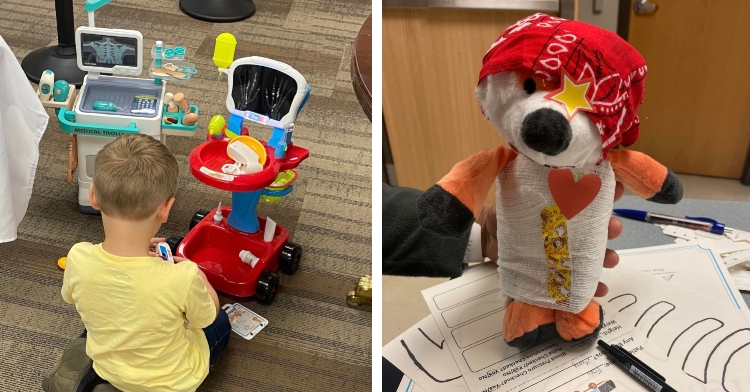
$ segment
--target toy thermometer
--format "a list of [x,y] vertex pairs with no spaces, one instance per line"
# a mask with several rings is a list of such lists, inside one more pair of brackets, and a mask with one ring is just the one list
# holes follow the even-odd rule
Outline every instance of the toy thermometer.
[[118,108],[116,104],[112,102],[106,101],[95,101],[92,106],[94,110],[101,111],[115,112]]
[[174,260],[172,254],[171,249],[167,243],[163,242],[162,242],[157,245],[156,253],[165,261],[171,262],[174,263]]

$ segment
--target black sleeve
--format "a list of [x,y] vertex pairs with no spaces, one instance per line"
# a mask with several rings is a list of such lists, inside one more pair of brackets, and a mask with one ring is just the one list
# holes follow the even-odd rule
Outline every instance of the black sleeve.
[[463,260],[467,247],[471,228],[456,236],[442,236],[429,232],[422,227],[418,214],[418,200],[424,193],[414,189],[390,186],[383,183],[383,274],[392,275],[436,277],[457,277],[461,275],[463,270]]

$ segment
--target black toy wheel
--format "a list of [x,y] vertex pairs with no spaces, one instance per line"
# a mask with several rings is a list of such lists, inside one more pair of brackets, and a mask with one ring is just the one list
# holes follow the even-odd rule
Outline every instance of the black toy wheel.
[[300,245],[291,242],[287,242],[283,247],[281,251],[279,262],[280,271],[288,275],[293,275],[299,268],[300,261],[302,252],[302,249]]
[[278,274],[268,271],[264,271],[261,276],[257,284],[255,298],[260,304],[269,305],[274,301],[280,284],[280,277]]
[[207,216],[209,215],[210,211],[204,210],[206,209],[201,209],[195,213],[191,219],[189,227],[189,230],[191,230],[200,222]]
[[170,237],[166,239],[166,243],[168,244],[173,255],[177,254],[177,249],[184,237],[178,236],[170,236]]

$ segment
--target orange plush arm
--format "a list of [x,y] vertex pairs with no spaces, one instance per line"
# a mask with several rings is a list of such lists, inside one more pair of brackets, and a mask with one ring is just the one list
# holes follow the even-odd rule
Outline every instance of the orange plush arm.
[[610,162],[617,178],[629,189],[642,198],[659,203],[674,204],[680,201],[683,195],[682,185],[678,177],[669,169],[645,154],[630,150],[612,150],[607,158]]
[[469,228],[479,214],[489,191],[496,177],[506,164],[517,155],[508,146],[501,146],[492,149],[481,151],[458,163],[435,185],[428,189],[418,202],[419,215],[423,228],[434,233],[450,236],[455,236],[459,235]]

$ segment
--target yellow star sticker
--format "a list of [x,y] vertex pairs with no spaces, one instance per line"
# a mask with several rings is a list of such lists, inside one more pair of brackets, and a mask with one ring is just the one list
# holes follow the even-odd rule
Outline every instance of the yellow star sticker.
[[560,88],[547,94],[544,98],[560,103],[566,110],[569,121],[579,111],[590,112],[597,113],[590,100],[586,95],[589,88],[594,81],[593,78],[584,79],[576,83],[565,70],[562,71],[563,81]]

